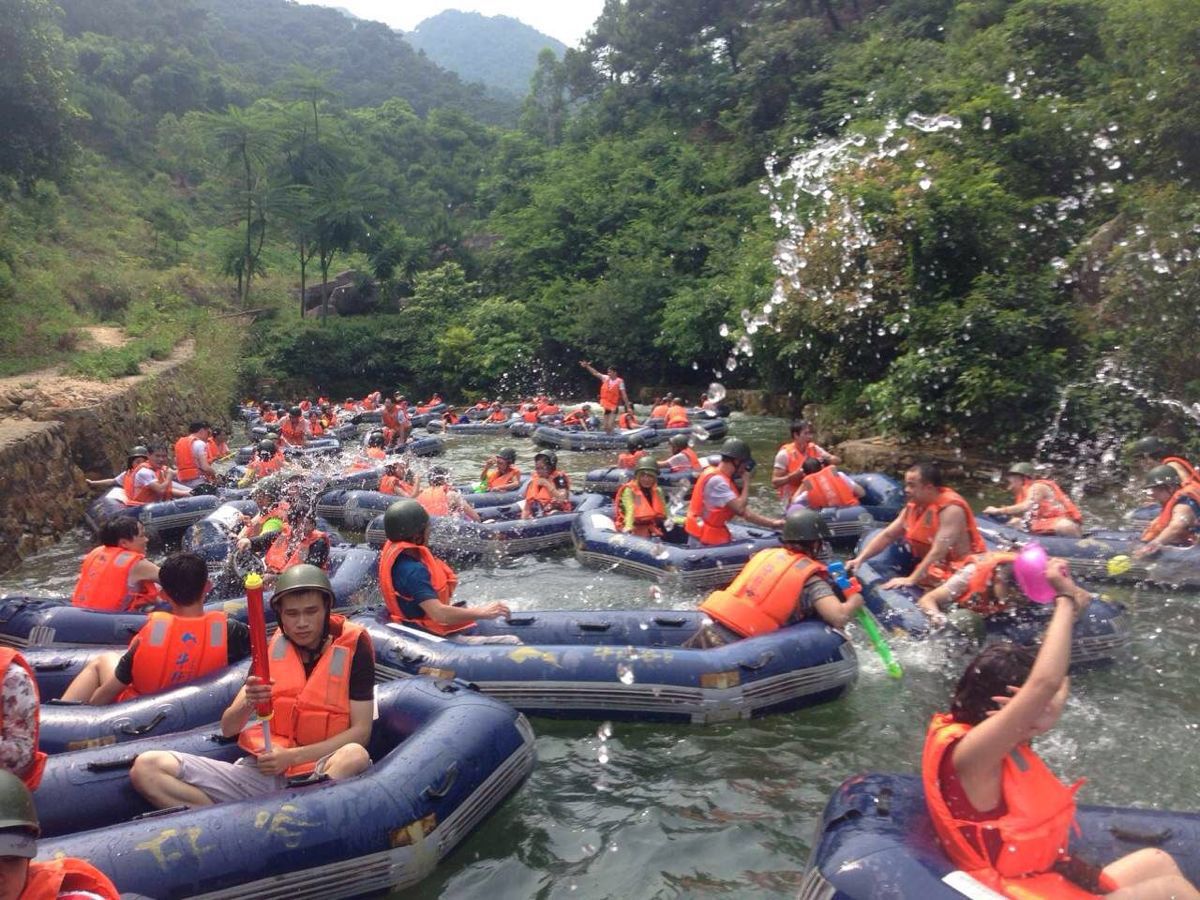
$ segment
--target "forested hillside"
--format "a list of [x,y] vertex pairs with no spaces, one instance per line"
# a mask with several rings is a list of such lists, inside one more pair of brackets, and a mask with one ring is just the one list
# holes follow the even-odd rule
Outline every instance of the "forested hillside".
[[[1034,440],[1055,410],[1059,387],[1116,378],[1191,400],[1200,392],[1200,364],[1188,344],[1198,321],[1196,176],[1200,174],[1200,20],[1194,0],[631,0],[610,2],[581,47],[541,57],[515,128],[502,126],[506,112],[435,68],[385,28],[280,0],[129,0],[107,3],[0,0],[0,63],[9,134],[2,164],[10,178],[0,249],[0,295],[53,311],[25,328],[41,341],[68,334],[71,316],[111,315],[168,284],[176,303],[210,302],[211,292],[186,289],[218,280],[230,304],[279,306],[246,362],[246,377],[306,377],[323,385],[387,384],[491,393],[577,377],[576,357],[618,364],[635,381],[724,381],[790,393],[867,426],[1000,446]],[[304,324],[286,290],[352,263],[382,280],[374,315]],[[1154,413],[1118,391],[1078,395],[1075,413],[1098,426],[1130,428]],[[89,252],[57,253],[56,242],[74,242]]]

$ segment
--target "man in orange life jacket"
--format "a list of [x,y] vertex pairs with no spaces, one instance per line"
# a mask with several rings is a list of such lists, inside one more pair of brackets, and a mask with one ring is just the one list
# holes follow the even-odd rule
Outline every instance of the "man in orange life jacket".
[[617,414],[619,409],[630,404],[623,379],[619,377],[615,366],[609,366],[606,374],[599,372],[588,361],[580,361],[580,365],[591,374],[600,380],[599,402],[603,412],[603,429],[605,433],[612,433],[616,426]]
[[230,618],[222,611],[205,611],[204,600],[210,585],[205,560],[193,554],[178,553],[166,559],[158,572],[164,595],[171,605],[170,612],[153,612],[126,650],[100,654],[90,661],[64,692],[62,699],[100,706],[178,687],[245,659],[250,653],[249,630],[245,624]]
[[[316,518],[312,503],[301,500],[297,502],[293,501],[287,512],[287,522],[281,530],[273,535],[268,534],[257,540],[268,540],[269,544],[262,560],[269,572],[280,573],[293,566],[303,563],[322,569],[329,569],[330,541],[326,533],[316,528]],[[250,539],[244,547],[241,539],[238,543],[238,549],[254,548],[256,539]]]
[[100,546],[92,550],[83,560],[78,581],[72,596],[72,605],[92,609],[111,611],[130,611],[153,604],[158,598],[157,583],[160,569],[145,557],[148,540],[141,522],[131,517],[122,515],[112,517],[104,522],[99,531]]
[[916,604],[936,628],[946,624],[945,609],[955,604],[984,617],[1025,605],[1025,599],[1015,584],[1012,564],[1016,553],[1003,551],[989,551],[973,555],[944,583],[926,592]]
[[673,398],[667,409],[664,424],[666,428],[682,428],[689,427],[690,422],[686,408],[680,398]]
[[632,404],[626,404],[623,411],[618,417],[617,424],[620,429],[632,429],[638,427],[638,422]]
[[1194,544],[1200,531],[1200,484],[1193,482],[1181,484],[1178,473],[1170,466],[1164,464],[1151,469],[1146,478],[1146,487],[1154,501],[1161,504],[1162,508],[1158,515],[1145,529],[1140,538],[1144,543],[1133,552],[1134,557],[1143,557],[1155,554],[1166,546],[1186,547]]
[[175,485],[174,478],[176,473],[168,467],[166,449],[160,445],[153,445],[148,448],[136,447],[131,453],[132,458],[137,451],[147,450],[146,456],[139,461],[134,460],[131,465],[121,477],[121,486],[125,494],[125,506],[138,506],[172,499],[176,496],[187,496],[191,490],[183,485]]
[[735,517],[740,517],[753,524],[769,528],[781,528],[785,520],[764,516],[748,508],[751,475],[755,464],[749,446],[740,438],[728,438],[721,447],[720,462],[702,472],[693,489],[685,522],[690,546],[705,546],[729,543],[733,538],[726,524]]
[[281,452],[273,441],[269,439],[264,439],[258,444],[255,456],[247,465],[242,477],[238,482],[238,487],[246,487],[258,480],[278,472],[283,467],[284,459]]
[[402,460],[395,460],[387,463],[384,467],[384,472],[381,477],[379,491],[386,494],[409,497],[415,496],[419,492],[418,480],[415,474]]
[[904,487],[908,503],[893,522],[872,537],[855,558],[847,562],[847,570],[851,571],[895,542],[904,539],[908,541],[916,566],[910,575],[891,579],[883,585],[890,588],[916,585],[931,588],[943,583],[971,554],[985,552],[986,547],[976,525],[974,515],[969,505],[958,493],[943,485],[941,470],[935,463],[923,462],[912,466],[904,475]]
[[205,482],[214,483],[218,480],[208,457],[208,442],[212,435],[210,425],[206,422],[194,422],[189,425],[189,433],[176,441],[174,447],[177,475],[177,481],[189,487],[195,487]]
[[496,455],[485,462],[481,471],[480,482],[484,492],[516,490],[521,479],[521,472],[515,465],[516,453],[513,448],[502,448]]
[[827,524],[814,511],[802,509],[788,513],[783,526],[781,547],[762,550],[753,556],[728,588],[712,592],[698,608],[714,621],[706,624],[684,645],[703,648],[719,646],[744,638],[769,633],[787,625],[818,617],[834,628],[843,628],[863,604],[861,592],[854,586],[847,595],[828,576],[826,568],[816,559],[826,554],[826,543],[832,536]]
[[297,406],[292,406],[289,411],[288,416],[280,423],[279,436],[281,445],[285,447],[304,447],[308,437],[308,429],[301,409]]
[[691,471],[698,472],[702,470],[703,466],[697,454],[691,449],[688,435],[676,434],[670,438],[669,446],[673,452],[671,456],[659,461],[656,465],[670,472]]
[[[239,736],[239,745],[250,754],[232,763],[163,750],[139,754],[129,775],[134,788],[155,807],[196,806],[243,799],[283,790],[291,777],[343,779],[362,773],[371,763],[366,749],[372,730],[375,670],[372,643],[364,629],[331,612],[335,595],[324,571],[301,563],[281,574],[270,602],[280,626],[269,647],[270,681],[251,676],[221,717],[221,733],[228,738]],[[273,748],[265,750],[261,724],[245,729],[255,706],[269,702],[274,706],[269,725]]]
[[[665,537],[664,526],[668,517],[668,507],[658,483],[658,464],[648,455],[636,462],[633,478],[619,487],[614,498],[614,521],[618,531],[641,537]],[[683,530],[672,528],[670,532],[673,537]]]
[[430,469],[428,478],[429,482],[428,486],[417,494],[416,501],[432,516],[456,516],[475,522],[480,521],[480,516],[470,504],[466,502],[461,493],[450,484],[448,470],[444,467],[436,466]]
[[38,862],[32,861],[37,854],[37,839],[40,833],[40,824],[30,790],[8,771],[0,771],[0,900],[118,900],[120,893],[107,876],[85,860],[67,857]]
[[827,463],[837,465],[841,459],[814,443],[812,426],[805,420],[796,420],[791,425],[790,432],[793,440],[780,446],[774,460],[772,475],[772,484],[776,489],[781,500],[786,504],[799,486],[805,476],[802,470],[804,459],[815,458]]
[[618,455],[617,464],[618,468],[632,469],[636,466],[639,460],[646,455],[645,444],[645,438],[640,435],[631,435],[626,438],[626,450]]
[[397,405],[393,397],[387,397],[381,411],[381,424],[383,429],[385,441],[385,448],[402,446],[407,443],[410,427],[409,417],[404,410]]
[[1127,453],[1132,459],[1135,469],[1141,469],[1136,473],[1142,477],[1151,469],[1159,465],[1169,465],[1178,473],[1181,485],[1200,480],[1195,469],[1187,459],[1172,452],[1167,442],[1155,436],[1147,436],[1137,440],[1127,448]]
[[1009,466],[1006,475],[1008,486],[1015,499],[1014,504],[1000,507],[988,506],[982,512],[987,515],[1014,516],[1008,524],[1035,534],[1044,534],[1071,537],[1081,537],[1082,514],[1058,484],[1049,479],[1037,477],[1033,464],[1026,462],[1016,462]]
[[651,408],[649,418],[665,421],[672,397],[669,393],[665,397],[655,398]]
[[802,464],[803,479],[791,498],[788,508],[789,512],[798,508],[818,510],[828,507],[845,507],[857,505],[865,493],[865,489],[851,478],[837,469],[835,465],[826,463],[822,460],[814,457],[808,457]]
[[520,640],[512,635],[479,635],[470,633],[478,620],[506,618],[510,611],[505,603],[496,601],[476,607],[450,604],[458,578],[449,565],[432,554],[427,545],[430,517],[421,505],[411,500],[402,500],[391,504],[384,514],[384,524],[387,540],[380,556],[378,575],[381,592],[392,620],[461,643],[484,644],[520,644]]
[[226,431],[222,428],[214,426],[211,430],[211,435],[206,445],[207,459],[210,464],[222,459],[230,455],[230,450],[228,445]]

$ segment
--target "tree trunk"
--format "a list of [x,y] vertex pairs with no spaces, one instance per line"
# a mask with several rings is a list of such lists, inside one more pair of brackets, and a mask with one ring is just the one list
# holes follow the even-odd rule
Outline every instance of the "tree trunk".
[[307,262],[305,241],[301,241],[300,246],[300,273],[301,277],[300,296],[300,318],[304,319],[306,310],[306,272]]
[[251,250],[253,215],[252,192],[252,176],[248,150],[244,141],[242,147],[242,153],[244,166],[246,199],[246,215],[245,238],[242,276],[239,280],[240,303],[244,308],[247,304],[250,285],[251,267]]

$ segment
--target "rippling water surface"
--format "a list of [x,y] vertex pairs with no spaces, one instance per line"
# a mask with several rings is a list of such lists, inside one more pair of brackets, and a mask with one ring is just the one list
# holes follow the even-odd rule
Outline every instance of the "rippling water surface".
[[[856,634],[862,668],[858,683],[844,700],[815,709],[748,722],[702,727],[534,720],[539,762],[529,782],[409,897],[470,896],[571,898],[709,896],[794,896],[824,801],[843,779],[862,770],[916,772],[926,723],[943,705],[970,652],[966,643],[894,643],[906,676],[900,683],[887,677],[871,648]],[[1038,747],[1062,778],[1088,777],[1081,802],[1195,810],[1200,789],[1200,706],[1197,647],[1200,642],[1200,598],[1187,594],[1105,587],[1104,592],[1130,607],[1135,638],[1131,652],[1114,667],[1074,678],[1072,700],[1058,728]],[[457,596],[471,602],[505,598],[515,609],[681,607],[695,605],[698,595],[676,587],[655,598],[648,583],[623,575],[582,568],[568,551],[520,558],[500,566],[463,570]],[[68,591],[90,539],[82,531],[0,579],[0,591]],[[753,501],[763,511],[775,511],[775,498],[767,477],[773,452],[787,436],[783,420],[736,416],[731,432],[750,440],[759,462]],[[533,446],[525,439],[451,438],[444,462],[463,480],[476,478],[482,458],[507,444],[517,447],[521,469],[532,469]],[[585,470],[609,463],[612,454],[562,453],[562,463],[581,485]]]

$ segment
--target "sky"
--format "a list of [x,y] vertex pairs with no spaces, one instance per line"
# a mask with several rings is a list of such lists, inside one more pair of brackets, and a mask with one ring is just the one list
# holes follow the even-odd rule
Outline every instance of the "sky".
[[435,0],[370,0],[301,0],[301,2],[346,9],[359,18],[383,22],[394,28],[404,31],[412,30],[418,23],[446,9],[480,13],[487,16],[504,15],[517,19],[571,46],[576,46],[602,11],[604,0],[464,0],[458,3]]

